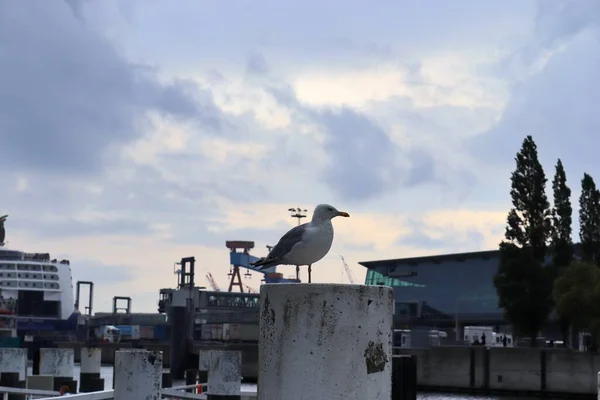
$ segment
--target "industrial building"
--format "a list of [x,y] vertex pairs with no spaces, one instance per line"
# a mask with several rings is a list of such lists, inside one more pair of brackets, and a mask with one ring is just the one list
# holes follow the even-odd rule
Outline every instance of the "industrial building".
[[482,324],[498,326],[507,324],[503,317],[503,311],[498,305],[498,297],[492,280],[497,270],[500,254],[498,250],[408,258],[360,262],[361,266],[368,268],[365,284],[393,286],[395,301],[395,325],[422,325],[442,327],[449,327]]

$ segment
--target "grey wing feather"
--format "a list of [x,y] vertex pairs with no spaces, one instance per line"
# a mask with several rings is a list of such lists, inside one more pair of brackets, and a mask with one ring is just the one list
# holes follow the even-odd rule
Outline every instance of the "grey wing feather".
[[302,224],[293,228],[285,234],[273,248],[267,257],[268,259],[282,260],[285,255],[289,253],[292,249],[294,245],[301,241],[306,231],[306,224]]

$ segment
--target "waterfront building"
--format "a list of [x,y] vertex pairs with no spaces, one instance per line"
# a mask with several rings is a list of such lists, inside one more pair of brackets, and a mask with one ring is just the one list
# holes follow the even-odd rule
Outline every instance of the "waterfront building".
[[360,262],[360,264],[368,269],[365,284],[370,285],[386,285],[394,287],[395,305],[395,325],[425,325],[438,327],[459,325],[490,325],[497,326],[506,324],[502,310],[498,305],[498,297],[493,282],[493,277],[497,270],[499,261],[499,250],[464,253]]

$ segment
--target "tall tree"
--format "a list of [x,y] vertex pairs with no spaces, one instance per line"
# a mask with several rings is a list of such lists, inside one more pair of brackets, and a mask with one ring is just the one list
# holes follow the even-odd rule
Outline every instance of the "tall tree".
[[581,193],[579,201],[580,207],[579,215],[581,250],[581,260],[600,264],[600,193],[596,187],[594,180],[589,174],[585,173],[581,183],[582,187]]
[[[554,206],[552,210],[552,231],[551,236],[552,254],[553,280],[557,280],[572,262],[573,258],[572,227],[572,207],[570,198],[571,194],[571,190],[567,184],[566,174],[562,162],[558,159],[555,169],[555,173],[552,185],[553,189],[553,200]],[[573,319],[572,313],[568,312],[568,309],[564,307],[555,307],[559,316],[559,325],[563,338],[563,343],[569,343],[568,336],[569,328]],[[555,290],[554,299],[557,299]]]
[[532,346],[535,346],[538,333],[544,326],[553,306],[552,301],[553,277],[550,269],[544,266],[547,246],[550,236],[552,225],[551,210],[545,191],[547,180],[538,158],[537,146],[531,136],[527,136],[515,158],[516,168],[511,177],[511,197],[513,206],[508,215],[504,241],[500,245],[500,266],[494,278],[494,282],[499,298],[499,306],[503,308],[507,319],[511,322],[513,329],[518,335],[530,337]]
[[572,207],[570,198],[571,194],[571,190],[567,184],[566,174],[560,158],[555,166],[555,174],[552,187],[554,196],[553,200],[554,206],[552,213],[553,228],[551,237],[552,251],[552,263],[555,269],[559,270],[568,266],[573,259],[572,226]]

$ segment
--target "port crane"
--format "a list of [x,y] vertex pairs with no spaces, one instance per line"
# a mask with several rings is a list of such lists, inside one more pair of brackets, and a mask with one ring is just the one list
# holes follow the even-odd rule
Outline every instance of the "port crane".
[[228,290],[231,293],[236,285],[240,292],[244,292],[244,287],[252,293],[257,291],[250,288],[242,282],[241,269],[246,270],[245,277],[251,276],[250,271],[264,274],[264,282],[269,283],[298,283],[299,281],[295,279],[291,279],[283,278],[282,274],[276,272],[276,267],[260,270],[251,264],[260,258],[251,255],[250,250],[254,248],[255,243],[251,241],[237,241],[226,241],[226,246],[230,251],[230,271],[228,275],[230,279]]
[[206,275],[206,277],[211,287],[214,291],[220,291],[220,289],[214,278],[210,272],[209,271]]
[[356,283],[355,282],[350,269],[342,255],[340,255],[345,271],[349,281],[352,284]]

